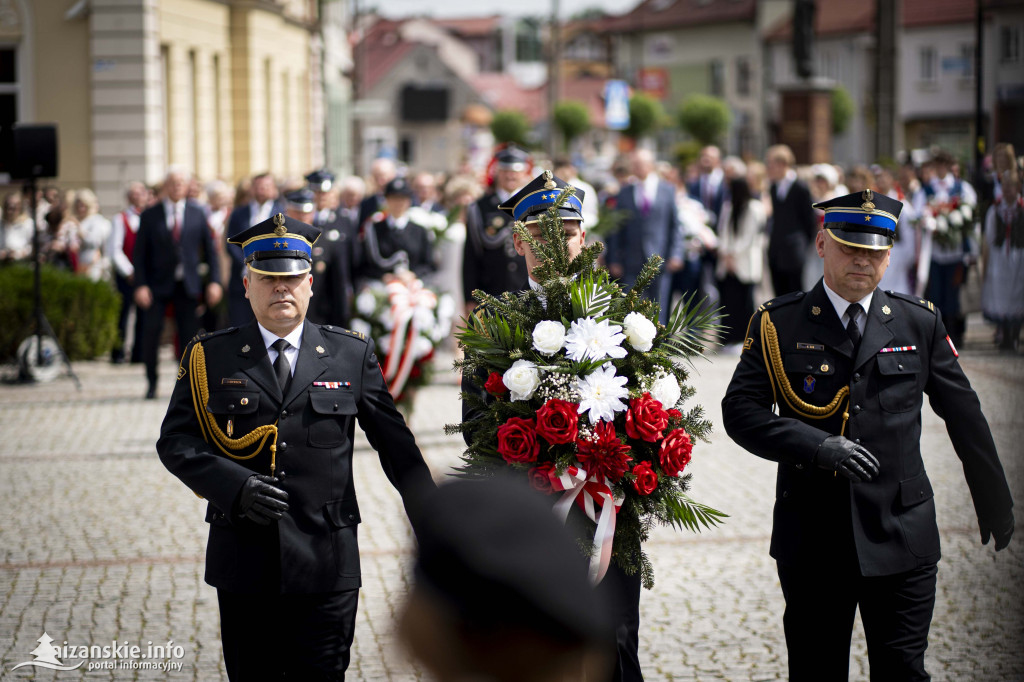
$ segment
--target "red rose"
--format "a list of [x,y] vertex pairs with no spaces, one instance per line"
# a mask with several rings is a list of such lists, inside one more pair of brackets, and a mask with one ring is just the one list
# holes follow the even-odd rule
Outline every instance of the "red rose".
[[662,433],[668,424],[668,415],[659,401],[653,399],[649,393],[645,393],[641,398],[630,400],[630,407],[626,414],[625,427],[626,433],[629,437],[655,443],[662,437]]
[[556,470],[554,463],[550,462],[545,462],[529,469],[528,474],[528,479],[530,484],[534,489],[544,493],[551,493],[553,490],[550,477]]
[[660,451],[660,464],[666,475],[674,477],[680,475],[685,467],[691,460],[692,445],[689,435],[681,428],[672,431],[667,434],[661,444]]
[[658,477],[652,468],[650,463],[645,461],[633,467],[632,472],[635,477],[633,485],[638,494],[644,496],[649,495],[656,489],[658,481]]
[[666,411],[667,415],[672,419],[678,420],[682,419],[682,414],[680,410],[673,408]]
[[491,372],[484,385],[485,390],[490,394],[496,396],[501,396],[508,393],[509,389],[503,383],[502,375],[496,372]]
[[536,431],[551,444],[565,444],[575,441],[578,433],[578,404],[558,399],[550,399],[536,412],[537,422]]
[[540,445],[536,434],[534,421],[516,417],[512,417],[506,423],[499,427],[497,432],[498,444],[497,450],[508,463],[522,463],[536,461]]
[[580,462],[589,475],[596,475],[598,481],[608,478],[612,484],[617,483],[625,473],[632,458],[627,454],[632,448],[619,440],[612,423],[601,420],[594,429],[595,438],[591,440],[577,440],[578,451],[577,456]]

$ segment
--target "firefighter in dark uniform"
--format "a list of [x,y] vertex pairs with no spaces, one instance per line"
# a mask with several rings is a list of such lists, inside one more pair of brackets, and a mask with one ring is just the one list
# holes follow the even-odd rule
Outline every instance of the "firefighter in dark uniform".
[[816,236],[817,251],[824,261],[824,278],[809,292],[794,292],[764,304],[750,321],[741,358],[722,404],[724,425],[731,438],[754,454],[778,463],[771,555],[775,559],[786,606],[784,617],[791,680],[847,680],[852,624],[859,607],[866,636],[872,680],[929,680],[923,662],[935,598],[939,539],[933,494],[920,452],[921,414],[924,393],[937,414],[945,420],[948,434],[963,466],[978,517],[983,545],[994,535],[997,552],[1008,544],[1014,528],[1011,496],[989,427],[936,308],[925,300],[876,288],[885,270],[902,203],[868,190],[815,205],[825,212],[823,229]]
[[315,294],[311,301],[308,316],[312,322],[347,327],[351,316],[350,310],[353,293],[358,241],[357,227],[352,219],[336,211],[336,191],[333,186],[334,176],[328,170],[316,170],[307,175],[308,187],[288,194],[288,198],[294,196],[304,202],[313,201],[311,212],[304,217],[292,215],[321,229],[321,236],[313,247],[313,274],[316,279]]
[[353,636],[360,578],[357,532],[360,516],[352,474],[354,424],[357,419],[379,456],[384,471],[408,507],[420,489],[433,487],[430,472],[382,377],[371,339],[337,327],[314,325],[304,318],[312,290],[312,249],[320,230],[279,213],[232,238],[242,248],[248,273],[243,282],[256,319],[243,328],[231,328],[194,339],[185,350],[156,448],[164,465],[207,503],[206,521],[210,524],[205,579],[218,590],[225,666],[231,680],[343,680]]
[[496,296],[507,291],[518,291],[526,288],[528,274],[524,258],[517,253],[513,243],[512,218],[499,207],[527,183],[530,166],[530,156],[526,151],[511,144],[497,153],[494,162],[494,188],[468,207],[466,213],[466,237],[463,261],[463,284],[465,300],[469,309],[473,306],[472,292],[477,289]]
[[385,210],[372,215],[363,236],[363,245],[360,272],[361,277],[370,280],[380,280],[389,274],[400,274],[411,272],[421,279],[436,270],[430,233],[425,227],[409,220],[408,213],[412,205],[413,193],[409,181],[402,176],[389,182],[384,190]]

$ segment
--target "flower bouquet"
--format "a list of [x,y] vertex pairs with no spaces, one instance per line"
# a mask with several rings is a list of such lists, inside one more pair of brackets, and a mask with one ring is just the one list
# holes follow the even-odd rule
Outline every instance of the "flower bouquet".
[[376,281],[363,288],[356,298],[355,304],[358,317],[352,320],[351,328],[374,339],[381,362],[381,368],[391,394],[397,405],[410,405],[415,388],[429,383],[434,350],[450,333],[456,305],[449,295],[436,293],[407,271],[403,276],[396,276],[385,282]]
[[925,229],[932,231],[936,242],[943,247],[961,248],[964,237],[971,236],[973,229],[973,210],[970,205],[961,201],[958,197],[954,196],[947,201],[939,201],[934,199],[927,204],[926,214],[930,219],[923,221]]
[[[687,494],[691,475],[685,471],[698,441],[705,441],[712,427],[701,406],[683,407],[694,394],[684,363],[702,354],[707,337],[719,327],[717,313],[695,304],[693,296],[674,307],[667,326],[657,324],[659,306],[639,295],[658,273],[662,258],[654,255],[645,265],[630,292],[624,292],[595,261],[602,245],[587,246],[571,261],[557,209],[574,190],[567,187],[540,220],[541,240],[535,239],[521,222],[512,228],[528,244],[541,263],[533,273],[541,288],[494,297],[474,291],[480,307],[457,333],[465,357],[456,363],[479,391],[462,393],[468,416],[461,424],[447,426],[448,433],[462,432],[468,441],[459,475],[471,477],[494,475],[510,468],[523,472],[535,489],[560,497],[554,511],[577,526],[579,537],[594,537],[582,547],[591,557],[591,578],[599,582],[612,560],[630,575],[640,570],[645,587],[653,587],[653,569],[641,547],[655,522],[693,530],[718,524],[726,515],[691,499]],[[569,516],[574,505],[583,512]]]

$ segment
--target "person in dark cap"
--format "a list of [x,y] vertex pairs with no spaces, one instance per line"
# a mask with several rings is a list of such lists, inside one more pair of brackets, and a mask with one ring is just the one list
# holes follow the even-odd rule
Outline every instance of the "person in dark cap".
[[989,427],[936,306],[921,298],[876,288],[888,264],[902,202],[867,190],[815,205],[824,211],[824,226],[816,235],[816,250],[824,262],[824,276],[810,292],[794,292],[763,304],[750,321],[740,360],[722,403],[724,427],[733,440],[755,455],[778,462],[771,556],[776,560],[786,608],[783,620],[789,656],[790,680],[847,680],[854,614],[859,608],[867,641],[872,680],[929,680],[923,662],[935,598],[939,537],[933,492],[920,451],[923,394],[945,423],[975,503],[983,545],[994,535],[997,552],[1008,545],[1014,529],[1011,496]]
[[406,502],[433,485],[430,472],[381,375],[372,339],[332,325],[318,326],[305,319],[313,284],[313,249],[321,233],[316,227],[278,213],[232,238],[242,250],[247,271],[243,283],[256,320],[247,325],[197,337],[186,347],[156,448],[165,467],[208,504],[205,518],[210,525],[205,579],[217,589],[226,672],[231,680],[342,680],[349,662],[360,583],[357,529],[361,519],[352,477],[353,435],[356,419],[378,453],[386,475]]
[[[628,575],[613,561],[597,589],[609,607],[615,632],[615,652],[610,679],[614,682],[641,682],[643,677],[639,659],[639,606],[641,591],[640,573]],[[555,204],[568,183],[547,170],[498,207],[513,221],[522,221],[535,238],[541,238],[540,216]],[[584,192],[576,187],[575,194],[566,199],[559,211],[570,257],[574,258],[582,251],[586,236],[582,215]],[[462,381],[462,391],[479,397],[484,402],[491,402],[494,398],[481,388],[486,377],[478,376],[476,381],[464,375]],[[540,262],[527,243],[515,234],[514,247],[523,258],[531,275]],[[468,401],[463,401],[463,422],[472,421],[478,414]],[[532,276],[527,280],[532,288],[539,286]],[[471,442],[473,434],[466,432],[464,436],[467,443]]]
[[510,217],[498,207],[508,201],[511,196],[526,184],[531,166],[531,158],[528,152],[514,145],[508,145],[496,153],[494,160],[494,187],[466,209],[466,237],[463,261],[463,289],[468,311],[474,306],[472,292],[477,289],[496,296],[507,291],[516,291],[526,287],[528,274],[523,256],[517,252],[514,244]]
[[364,278],[378,280],[387,276],[410,272],[421,278],[435,270],[430,233],[426,228],[410,220],[408,214],[414,197],[409,181],[402,176],[389,182],[384,190],[385,210],[371,217],[371,222],[363,235],[363,251],[359,274]]
[[474,679],[507,682],[579,681],[600,682],[607,679],[615,643],[606,603],[589,582],[586,563],[569,531],[555,518],[547,501],[522,483],[500,476],[494,479],[450,482],[432,491],[416,504],[418,552],[414,571],[415,581],[399,619],[398,632],[404,643],[440,682]]
[[[286,196],[288,203],[288,215],[301,221],[310,223],[322,230],[321,236],[312,249],[313,263],[312,270],[317,282],[308,312],[309,321],[319,324],[328,324],[347,327],[350,319],[349,311],[353,288],[354,260],[353,251],[357,244],[354,228],[350,220],[339,219],[334,210],[328,209],[327,222],[317,224],[324,211],[323,197],[331,191],[330,187],[333,176],[325,171],[315,171],[305,177],[311,182],[311,186],[289,192]],[[327,186],[329,190],[315,191],[312,183],[321,188]]]
[[333,190],[335,177],[328,169],[319,169],[306,174],[307,187],[313,194],[315,202],[315,213],[310,223],[322,229],[327,225],[335,221],[336,215],[332,204],[336,204],[336,194]]

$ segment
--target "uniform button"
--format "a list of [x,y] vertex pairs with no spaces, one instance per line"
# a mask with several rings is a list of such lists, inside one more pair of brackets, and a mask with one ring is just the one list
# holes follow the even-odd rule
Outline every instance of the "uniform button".
[[802,464],[796,464],[795,467],[798,470],[802,470],[804,469],[804,465]]
[[354,521],[357,519],[356,518],[355,514],[351,513],[350,512],[347,516],[348,520],[350,521]]
[[783,491],[783,498],[788,498],[789,496],[789,492],[787,491]]
[[228,406],[228,410],[231,411],[232,411],[235,409],[235,405],[233,404],[229,404]]
[[287,450],[287,446],[288,447],[286,442],[280,442],[277,448],[277,451],[282,453]]
[[289,416],[287,410],[282,410],[280,417],[283,419],[283,418],[287,418]]
[[854,406],[853,410],[855,414],[859,414],[861,411],[861,406],[857,405],[855,406]]
[[920,498],[924,498],[925,494],[924,491],[919,491],[919,496]]
[[283,469],[277,476],[282,482],[286,477],[286,473]]
[[903,366],[902,364],[898,364],[898,370],[901,371],[903,370]]
[[861,445],[861,439],[858,438],[857,440],[856,438],[854,442],[859,445],[860,443]]
[[813,370],[813,366],[812,364],[808,364],[806,367],[807,370]]
[[333,406],[333,411],[338,411],[339,407],[338,403],[334,403]]
[[861,379],[861,375],[858,373],[854,373],[853,377],[852,377],[854,382],[859,382]]

